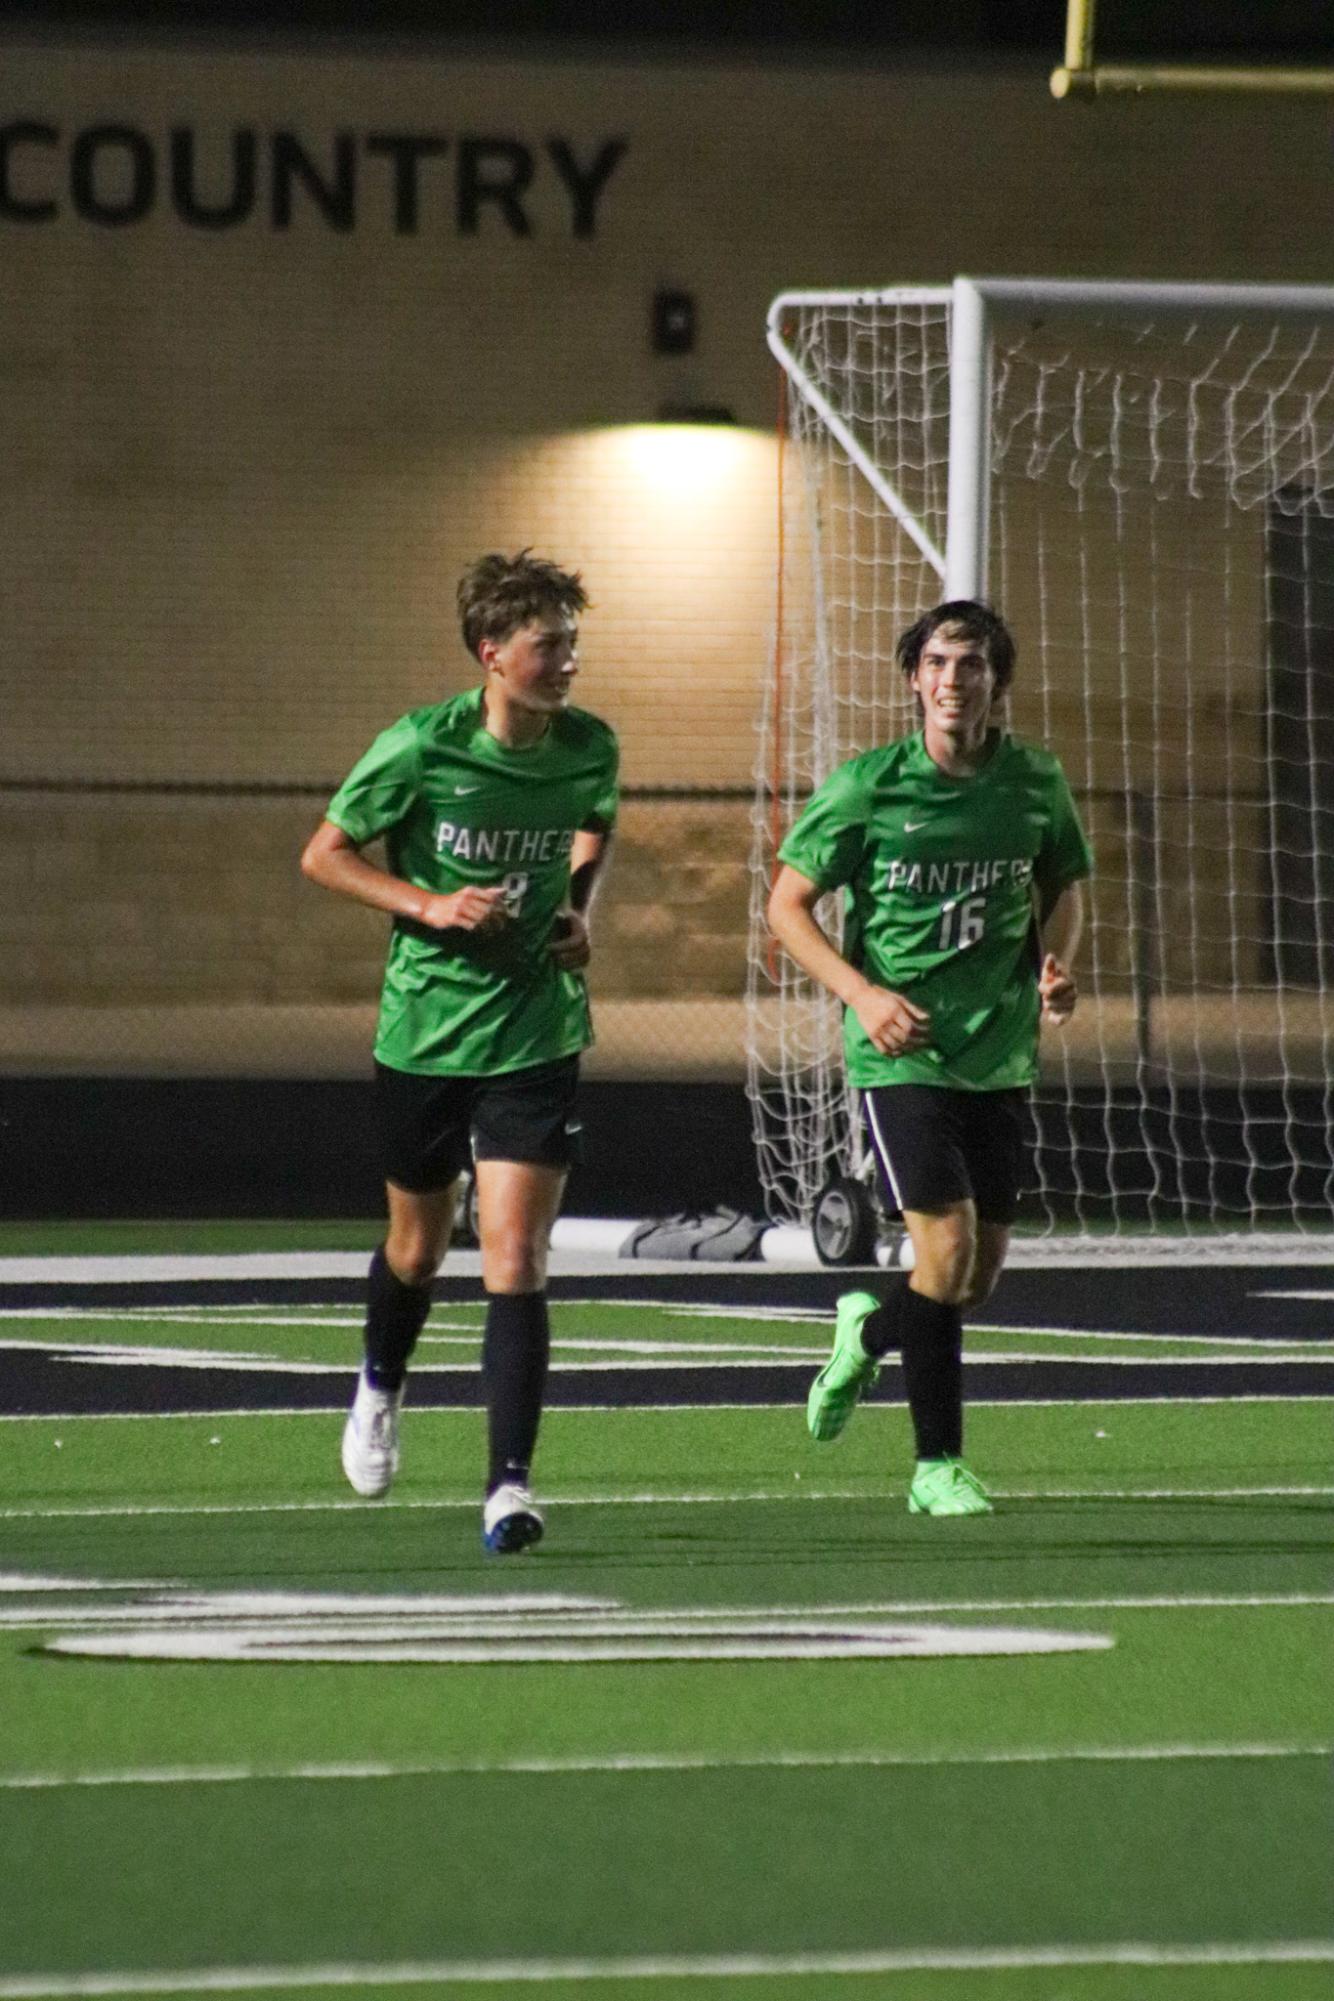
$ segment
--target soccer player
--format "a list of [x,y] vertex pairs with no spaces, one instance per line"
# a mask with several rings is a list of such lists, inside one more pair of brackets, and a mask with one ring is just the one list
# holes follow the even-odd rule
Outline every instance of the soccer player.
[[[889,1348],[899,1349],[917,1451],[908,1508],[932,1516],[991,1512],[987,1491],[963,1458],[962,1312],[988,1298],[1002,1269],[1018,1199],[1025,1099],[1036,1076],[1039,1020],[1064,1024],[1077,1002],[1069,966],[1078,941],[1090,851],[1057,758],[1010,735],[996,717],[1014,670],[1014,640],[1001,618],[983,603],[956,599],[927,612],[898,640],[897,659],[918,702],[918,730],[845,763],[817,790],[783,843],[768,912],[772,930],[798,964],[843,1002],[847,1074],[859,1088],[886,1200],[903,1218],[915,1258],[910,1279],[897,1274],[880,1296],[856,1290],[838,1300],[832,1355],[809,1392],[808,1427],[817,1440],[838,1437]],[[845,890],[843,949],[836,949],[814,914],[821,896]]]
[[[577,665],[577,619],[588,603],[581,578],[529,553],[483,555],[464,572],[456,593],[464,643],[482,669],[482,684],[439,704],[410,711],[379,736],[338,789],[301,859],[306,876],[394,918],[374,1052],[387,1175],[388,1234],[369,1267],[364,1362],[342,1440],[343,1471],[361,1496],[386,1493],[399,1464],[398,1420],[409,1358],[429,1311],[431,1283],[449,1244],[459,1177],[470,1156],[475,1164],[486,1315],[481,1358],[487,1399],[489,1461],[483,1509],[483,1543],[491,1553],[513,1553],[540,1540],[544,1525],[528,1486],[550,1355],[546,1281],[548,1242],[581,1131],[575,1105],[580,1053],[593,1038],[583,970],[590,959],[589,911],[617,811],[617,743],[609,727],[569,702]],[[363,847],[383,836],[387,867],[365,858]]]

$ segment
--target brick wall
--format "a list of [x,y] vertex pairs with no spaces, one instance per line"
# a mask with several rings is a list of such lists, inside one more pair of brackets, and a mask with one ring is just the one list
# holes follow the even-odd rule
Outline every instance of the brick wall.
[[[1175,100],[1057,108],[1040,73],[629,65],[11,44],[3,52],[9,114],[50,128],[11,156],[8,197],[29,212],[1,216],[0,393],[7,476],[0,491],[0,780],[316,788],[259,794],[0,792],[0,916],[7,939],[0,999],[24,1007],[167,1003],[351,1004],[375,989],[383,936],[374,919],[302,884],[294,859],[320,798],[385,721],[472,678],[453,629],[452,582],[478,548],[530,543],[583,568],[592,594],[579,699],[618,726],[630,788],[748,788],[773,611],[775,378],[761,334],[766,303],[782,286],[943,280],[957,270],[1323,280],[1326,247],[1308,217],[1329,210],[1333,166],[1320,104]],[[603,920],[602,980],[611,995],[737,995],[742,977],[747,833],[744,803],[630,803]],[[237,132],[256,136],[256,206],[233,227],[189,227],[170,205],[171,130],[189,133],[203,192],[222,200]],[[273,222],[270,143],[289,132],[327,177],[345,137],[356,152],[355,211],[339,229],[296,182],[289,222]],[[460,164],[468,135],[526,146],[534,167],[519,234],[494,201],[463,229]],[[550,160],[553,134],[586,163],[612,137],[626,142],[584,237]],[[374,133],[439,134],[447,150],[419,163],[417,227],[396,227],[393,169],[365,144]],[[647,302],[658,285],[686,286],[699,300],[697,350],[677,360],[650,351]],[[726,404],[740,421],[727,432],[652,429],[663,401]],[[1051,710],[1058,749],[1082,741],[1078,701]],[[143,145],[103,143],[89,168],[87,133],[129,127]],[[145,158],[155,176],[143,218],[128,216]]]

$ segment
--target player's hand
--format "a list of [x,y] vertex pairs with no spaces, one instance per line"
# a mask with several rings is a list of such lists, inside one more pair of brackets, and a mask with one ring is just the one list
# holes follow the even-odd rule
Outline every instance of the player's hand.
[[489,932],[501,927],[509,920],[501,886],[480,887],[468,886],[446,895],[434,895],[428,898],[421,914],[420,921],[432,929],[461,929],[467,931]]
[[929,1038],[929,1015],[927,1011],[894,991],[872,986],[857,1000],[851,1003],[854,1013],[873,1046],[885,1055],[896,1056],[927,1045]]
[[1043,962],[1038,982],[1042,1019],[1055,1025],[1064,1025],[1073,1013],[1078,995],[1076,983],[1066,967],[1051,954],[1047,954]]
[[562,970],[579,970],[588,964],[591,956],[591,943],[587,921],[581,913],[571,910],[560,912],[555,921],[550,946],[551,955]]

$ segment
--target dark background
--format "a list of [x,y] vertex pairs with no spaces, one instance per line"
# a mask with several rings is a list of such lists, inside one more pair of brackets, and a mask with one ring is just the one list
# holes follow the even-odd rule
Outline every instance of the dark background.
[[[172,37],[203,32],[430,38],[465,36],[494,42],[584,45],[658,47],[666,54],[683,44],[775,51],[885,54],[917,48],[968,52],[982,57],[1037,56],[1054,67],[1062,58],[1066,15],[1064,0],[282,0],[156,0],[156,4],[116,4],[116,0],[0,0],[0,24],[78,32],[105,30]],[[1094,48],[1099,61],[1198,61],[1219,57],[1295,62],[1328,60],[1334,51],[1334,11],[1326,0],[1104,0],[1098,11]]]
[[[887,67],[943,52],[970,66],[1013,65],[1048,71],[1064,57],[1065,0],[668,0],[307,0],[156,0],[156,4],[62,4],[62,0],[0,0],[0,30],[78,39],[179,42],[201,37],[270,41],[344,38],[432,44],[461,39],[517,53],[679,60],[687,49],[794,64],[855,59]],[[77,1077],[0,1080],[0,1204],[7,1215],[360,1215],[377,1212],[382,1200],[370,1083]],[[567,1207],[571,1213],[637,1216],[725,1202],[760,1211],[745,1094],[738,1085],[604,1083],[585,1086],[587,1164],[574,1172]],[[1094,37],[1097,61],[1334,62],[1334,5],[1321,0],[1103,0]],[[1092,1107],[1081,1151],[1093,1181],[1106,1158],[1106,1108]],[[1201,1105],[1194,1116],[1202,1128],[1214,1113]],[[1241,1108],[1219,1107],[1227,1125]]]
[[[146,1217],[360,1217],[377,1214],[383,1205],[374,1090],[367,1082],[59,1077],[0,1080],[0,1213],[15,1219]],[[763,1206],[752,1149],[749,1108],[739,1084],[585,1082],[581,1096],[586,1160],[572,1173],[565,1204],[567,1214],[638,1218],[725,1202],[760,1215]]]

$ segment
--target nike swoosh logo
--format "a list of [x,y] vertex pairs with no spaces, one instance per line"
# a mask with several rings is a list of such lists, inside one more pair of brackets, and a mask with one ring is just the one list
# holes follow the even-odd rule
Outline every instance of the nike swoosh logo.
[[905,833],[910,833],[919,829],[929,823],[925,820],[918,820],[914,821],[906,820],[903,824],[903,829]]
[[453,789],[456,796],[462,796],[474,793],[482,789],[480,785],[455,785]]

